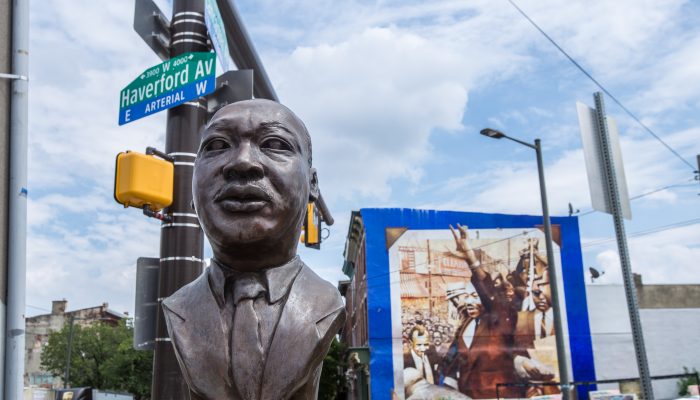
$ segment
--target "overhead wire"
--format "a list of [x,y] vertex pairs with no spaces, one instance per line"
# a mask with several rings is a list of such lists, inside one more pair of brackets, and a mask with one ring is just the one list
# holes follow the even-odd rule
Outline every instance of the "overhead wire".
[[[687,183],[695,180],[691,178],[692,179],[687,179],[674,184],[667,185],[630,197],[630,201],[634,201],[659,192],[665,190],[680,187],[691,186]],[[498,239],[473,248],[473,250],[480,250],[484,248],[498,243],[516,238],[520,236],[527,236],[528,234],[538,230],[537,228],[531,228],[529,229],[525,229],[517,234]],[[384,277],[393,273],[400,271],[401,268],[400,268],[372,275],[365,278],[368,281]],[[581,217],[600,211],[592,209],[587,211],[575,214],[577,216]]]
[[35,306],[29,304],[25,304],[26,307],[36,309],[38,310],[50,312],[51,310],[46,309],[46,308]]
[[[639,237],[649,235],[655,233],[692,225],[696,223],[700,223],[700,218],[695,218],[693,219],[681,221],[670,224],[632,233],[627,236],[632,237]],[[419,280],[419,277],[410,277],[400,280],[385,282],[368,283],[370,278],[366,279],[366,285],[365,289],[369,289],[377,287],[390,286],[395,284],[406,283]],[[580,244],[582,248],[587,247],[593,247],[615,241],[615,238],[607,238]],[[378,274],[372,277],[375,279],[398,272],[400,273],[401,267],[386,273]],[[512,257],[507,260],[501,260],[509,263],[520,258],[519,256],[517,257]],[[436,274],[436,277],[442,278],[444,284],[444,276],[441,274]],[[425,265],[429,263],[423,263],[421,264],[416,264],[416,266]]]
[[[684,226],[692,224],[700,220],[700,219],[694,219],[683,221],[646,230],[629,234],[630,237],[636,237]],[[661,187],[630,197],[630,201],[637,200],[656,193],[673,188],[691,186],[687,183],[695,179],[687,179],[677,183]],[[370,281],[384,277],[393,273],[400,272],[402,267],[369,276],[365,278],[366,289],[388,285],[387,282],[382,282],[370,283]],[[472,248],[475,250],[481,250],[486,247],[522,236],[525,237],[530,233],[538,230],[536,227],[530,229],[526,229],[514,235],[501,238]],[[581,247],[590,247],[614,241],[614,239],[607,238],[586,243],[582,243]],[[576,215],[580,217],[588,215],[599,211],[597,210],[590,210]],[[501,260],[509,263],[520,257],[513,257],[508,260]],[[389,285],[401,283],[399,281],[388,281]],[[415,266],[424,266],[429,263],[417,263]],[[409,282],[419,278],[409,278],[404,281]],[[438,260],[445,256],[438,255],[434,260]]]
[[[645,230],[632,233],[627,236],[633,237],[637,237],[644,236],[668,230],[687,226],[692,225],[696,223],[700,223],[700,218],[696,218],[688,220],[680,221],[670,224],[662,226],[651,228]],[[606,238],[584,243],[581,244],[581,247],[589,247],[596,246],[607,243],[612,242],[616,240],[615,238]]]
[[619,100],[599,82],[571,56],[552,38],[542,29],[512,0],[507,1],[525,18],[553,45],[578,69],[585,75],[609,97],[619,106],[648,133],[656,139],[660,143],[680,160],[691,168],[694,173],[697,167],[690,163],[645,124],[634,114]]
[[[694,184],[688,184],[688,182],[696,181],[693,177],[682,181],[675,184],[668,185],[654,189],[644,193],[630,197],[629,200],[631,201],[643,198],[650,195],[666,190],[674,188],[681,187],[694,186]],[[592,209],[587,211],[573,214],[579,216],[585,216],[593,213],[599,211]]]

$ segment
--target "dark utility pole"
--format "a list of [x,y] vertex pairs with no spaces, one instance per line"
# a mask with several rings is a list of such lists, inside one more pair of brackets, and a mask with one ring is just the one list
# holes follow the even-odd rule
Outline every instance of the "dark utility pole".
[[[173,203],[165,212],[172,216],[172,221],[163,222],[161,233],[160,268],[159,279],[159,302],[156,332],[152,391],[152,398],[162,400],[177,400],[188,398],[187,386],[181,374],[167,330],[161,306],[161,301],[200,275],[203,265],[203,234],[194,211],[191,206],[192,194],[191,186],[194,162],[200,138],[200,131],[207,117],[207,103],[203,97],[168,110],[166,134],[166,152],[175,159]],[[174,0],[171,24],[170,58],[189,52],[209,52],[204,13],[204,0]]]

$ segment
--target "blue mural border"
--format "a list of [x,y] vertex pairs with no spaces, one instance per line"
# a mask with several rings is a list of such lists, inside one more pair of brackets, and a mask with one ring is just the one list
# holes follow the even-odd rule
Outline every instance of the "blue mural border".
[[[449,224],[461,223],[473,229],[516,228],[532,227],[542,224],[542,216],[476,213],[472,212],[440,211],[393,208],[389,209],[366,208],[360,210],[365,230],[368,322],[370,355],[371,397],[375,399],[391,399],[391,391],[394,385],[392,350],[392,330],[389,261],[384,230],[389,227],[403,227],[416,230],[446,229]],[[584,278],[584,271],[577,217],[551,217],[551,223],[561,227],[561,256],[571,359],[572,363],[573,381],[595,381],[595,371]]]

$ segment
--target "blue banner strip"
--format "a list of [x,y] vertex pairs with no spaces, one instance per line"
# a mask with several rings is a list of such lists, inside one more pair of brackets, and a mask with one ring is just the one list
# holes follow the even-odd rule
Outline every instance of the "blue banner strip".
[[204,79],[200,80],[163,94],[158,97],[141,102],[125,108],[121,108],[119,112],[119,125],[123,125],[147,116],[176,106],[191,100],[193,100],[211,93],[215,90],[216,82],[215,75],[211,75]]

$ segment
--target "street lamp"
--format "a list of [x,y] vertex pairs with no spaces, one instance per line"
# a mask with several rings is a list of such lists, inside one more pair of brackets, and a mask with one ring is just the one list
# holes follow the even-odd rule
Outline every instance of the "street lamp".
[[551,224],[548,207],[547,197],[544,174],[544,168],[542,159],[541,142],[539,138],[535,140],[533,144],[514,138],[508,136],[502,132],[491,128],[485,128],[480,131],[480,134],[494,139],[505,138],[535,150],[537,159],[542,209],[543,215],[549,278],[550,284],[553,309],[554,322],[556,334],[555,337],[559,371],[560,383],[562,387],[562,393],[565,399],[568,398],[568,373],[567,364],[565,356],[565,349],[558,291],[558,284],[552,243]]

